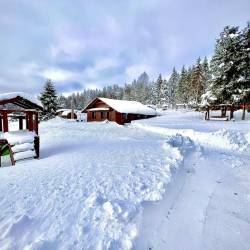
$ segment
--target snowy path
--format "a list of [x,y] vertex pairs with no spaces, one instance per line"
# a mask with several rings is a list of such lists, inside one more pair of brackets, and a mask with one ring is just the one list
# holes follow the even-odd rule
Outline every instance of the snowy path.
[[[224,150],[216,142],[213,148],[211,142],[208,144],[204,144],[202,152],[189,152],[184,159],[183,166],[178,173],[174,176],[174,180],[168,185],[163,200],[152,203],[144,203],[143,219],[140,226],[138,238],[136,240],[133,249],[151,249],[164,250],[168,249],[181,250],[220,249],[227,250],[250,249],[250,159],[250,151],[244,152],[239,152],[233,149],[228,149]],[[168,130],[168,123],[170,119],[160,118],[160,122],[153,120],[149,127],[143,128],[152,131],[157,127],[156,132],[164,134],[173,133],[172,129]],[[202,133],[206,133],[207,131],[189,131],[188,133],[195,138]],[[179,131],[186,135],[185,126]],[[202,136],[200,142],[204,142],[205,135]],[[165,119],[166,123],[161,121]]]
[[[134,249],[187,249],[250,249],[250,199],[249,195],[250,191],[250,185],[243,185],[250,182],[249,168],[242,170],[236,168],[232,169],[228,160],[228,156],[213,153],[213,159],[209,152],[201,159],[198,153],[188,155],[184,162],[184,166],[175,177],[175,181],[168,186],[163,200],[154,204],[150,203],[145,204],[143,215],[144,220],[141,226],[141,233],[135,244]],[[250,157],[244,160],[250,162]]]

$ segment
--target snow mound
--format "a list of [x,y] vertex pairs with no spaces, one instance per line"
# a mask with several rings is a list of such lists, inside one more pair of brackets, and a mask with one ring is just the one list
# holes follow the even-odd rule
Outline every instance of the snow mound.
[[250,147],[249,143],[248,142],[244,135],[241,132],[237,131],[228,130],[222,129],[224,130],[220,130],[212,134],[214,137],[214,143],[216,143],[223,148],[226,148],[234,150],[244,151],[249,149]]
[[13,131],[4,133],[0,133],[0,138],[8,140],[9,144],[13,145],[27,143],[33,143],[34,141],[34,137],[37,135],[34,132],[21,130],[19,131]]
[[248,143],[250,144],[250,132],[246,134],[245,137]]
[[[164,123],[162,122],[162,116],[160,119],[154,118],[149,121],[136,121],[132,123],[133,128],[143,129],[143,130],[162,135],[167,137],[173,135],[180,135],[178,138],[180,145],[183,138],[186,138],[185,141],[190,140],[194,142],[196,149],[201,149],[202,146],[207,146],[212,148],[215,147],[221,150],[237,150],[244,151],[249,150],[250,147],[248,139],[248,134],[244,135],[242,132],[229,129],[221,129],[215,132],[205,132],[197,131],[194,129],[179,129],[164,127]],[[170,142],[174,144],[178,142]],[[183,147],[188,146],[184,144]]]
[[189,138],[191,137],[183,136],[181,134],[177,134],[174,136],[170,137],[167,141],[170,145],[174,147],[178,147],[182,152],[185,152],[196,149],[195,148],[195,145],[193,141]]

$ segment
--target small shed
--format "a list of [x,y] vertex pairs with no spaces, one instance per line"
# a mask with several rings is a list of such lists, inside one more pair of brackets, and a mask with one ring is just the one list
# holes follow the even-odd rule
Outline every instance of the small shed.
[[[12,163],[13,165],[16,160],[32,157],[39,158],[39,130],[38,126],[39,122],[39,112],[42,111],[42,107],[38,101],[34,98],[24,93],[20,92],[16,92],[12,93],[0,94],[0,139],[2,147],[0,147],[0,151],[4,146],[7,142],[11,152],[8,152],[13,156]],[[10,131],[10,121],[18,121],[18,131]],[[1,156],[3,152],[0,152],[0,157]]]
[[[71,119],[71,111],[72,113],[71,109],[59,109],[61,110],[57,110],[57,115],[60,117],[67,119]],[[73,118],[73,119],[77,119],[77,114],[75,110],[74,109]]]
[[157,116],[156,110],[141,103],[136,101],[118,100],[114,99],[102,98],[98,97],[93,100],[81,111],[87,113],[87,122],[95,121],[99,121],[110,120],[122,125],[126,123],[130,123],[132,120],[145,119]]

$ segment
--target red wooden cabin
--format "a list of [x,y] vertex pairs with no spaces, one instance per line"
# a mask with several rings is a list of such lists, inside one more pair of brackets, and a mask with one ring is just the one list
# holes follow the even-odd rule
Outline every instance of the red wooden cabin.
[[132,120],[143,119],[154,117],[157,115],[156,111],[152,108],[142,104],[142,103],[134,101],[119,100],[104,98],[100,98],[98,97],[93,100],[86,106],[82,112],[87,113],[87,122],[95,121],[99,121],[110,120],[122,125],[125,123],[130,123]]
[[[27,95],[18,91],[17,93],[0,94],[0,135],[1,139],[7,138],[10,134],[9,132],[10,130],[10,119],[14,120],[18,120],[18,126],[19,130],[23,130],[22,134],[19,133],[18,136],[27,134],[29,132],[34,132],[34,143],[35,157],[39,159],[39,132],[38,125],[39,121],[38,117],[39,113],[43,108],[34,100]],[[12,137],[16,137],[15,136],[15,132],[10,132]],[[9,146],[14,146],[13,144]]]

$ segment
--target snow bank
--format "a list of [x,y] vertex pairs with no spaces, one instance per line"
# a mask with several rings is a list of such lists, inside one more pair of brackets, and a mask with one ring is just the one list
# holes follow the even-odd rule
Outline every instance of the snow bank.
[[237,131],[231,131],[223,129],[224,130],[218,130],[220,131],[211,134],[212,137],[210,137],[213,142],[213,144],[217,144],[218,147],[222,148],[226,148],[235,150],[244,151],[250,148],[250,146],[243,133],[241,133]]
[[[239,123],[233,122],[222,122],[218,124],[217,122],[207,122],[203,120],[198,120],[192,116],[190,117],[191,121],[187,120],[188,116],[187,114],[184,121],[179,111],[175,113],[177,114],[173,117],[169,117],[168,112],[163,116],[146,120],[133,121],[132,124],[133,127],[143,129],[158,134],[167,136],[180,134],[185,137],[187,137],[196,142],[196,146],[200,145],[218,149],[223,150],[231,150],[248,151],[250,148],[249,142],[245,133],[246,128],[250,125],[248,121]],[[240,131],[235,130],[234,127],[239,127],[243,128],[243,131],[239,130]],[[196,112],[196,117],[200,114]],[[202,131],[202,127],[207,128]],[[193,115],[194,112],[189,112]],[[212,129],[208,128],[211,126]],[[177,115],[180,114],[180,117]],[[222,128],[226,127],[227,129]]]
[[250,132],[248,133],[247,134],[246,132],[245,137],[249,144],[250,144]]
[[21,152],[29,150],[33,150],[34,148],[34,143],[25,143],[21,144],[18,144],[12,147],[12,152],[14,153]]
[[40,127],[41,147],[41,160],[18,162],[14,168],[1,168],[0,195],[0,232],[0,249],[121,249],[125,250],[133,248],[133,241],[137,234],[138,227],[142,212],[142,204],[146,201],[156,201],[162,198],[167,184],[172,180],[171,171],[179,167],[183,159],[182,147],[191,148],[191,141],[179,135],[162,136],[135,128],[122,126],[112,123],[78,123],[58,118],[47,122],[42,122]]
[[27,143],[33,143],[34,141],[34,137],[37,135],[34,132],[22,130],[18,130],[20,131],[15,131],[3,133],[0,134],[0,138],[7,139],[10,144],[13,145]]
[[14,160],[16,161],[25,159],[35,157],[36,155],[35,151],[33,150],[29,150],[22,152],[18,152],[14,154]]

